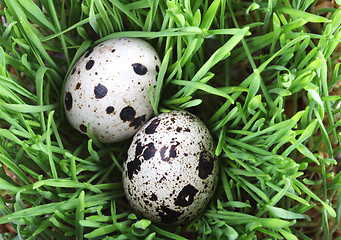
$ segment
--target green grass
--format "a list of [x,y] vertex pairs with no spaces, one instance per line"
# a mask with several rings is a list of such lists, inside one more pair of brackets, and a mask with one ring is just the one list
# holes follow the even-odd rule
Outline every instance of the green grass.
[[[341,79],[339,62],[341,30],[341,10],[336,8],[318,8],[315,1],[280,0],[274,1],[178,0],[160,1],[97,0],[73,1],[41,0],[0,0],[0,14],[8,21],[8,26],[0,25],[0,224],[10,223],[18,234],[2,233],[0,237],[6,239],[227,239],[339,239],[341,210],[341,175],[338,171],[341,135],[337,104],[341,102],[338,83]],[[156,48],[162,60],[156,88],[150,90],[151,103],[156,114],[174,109],[185,109],[194,113],[206,123],[215,139],[221,168],[218,188],[210,204],[203,214],[185,225],[173,228],[156,226],[148,220],[135,215],[124,197],[121,181],[122,166],[130,141],[114,144],[102,144],[92,136],[82,136],[70,127],[63,113],[61,94],[66,75],[78,58],[91,46],[112,37],[139,37],[147,40]]]

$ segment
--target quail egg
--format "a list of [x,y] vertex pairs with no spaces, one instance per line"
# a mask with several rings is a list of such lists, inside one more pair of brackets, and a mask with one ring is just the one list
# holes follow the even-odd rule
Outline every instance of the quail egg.
[[199,118],[189,112],[183,111],[172,111],[170,112],[161,114],[153,118],[144,125],[135,135],[129,148],[127,160],[123,164],[123,170],[122,177],[125,194],[130,204],[136,212],[158,224],[165,225],[176,225],[181,224],[195,217],[205,208],[213,194],[218,180],[218,162],[215,155],[215,146],[212,138],[207,128]]
[[148,91],[151,85],[155,87],[160,66],[160,60],[156,51],[151,45],[142,39],[134,38],[115,38],[103,42],[99,44],[92,49],[87,51],[76,63],[71,70],[66,80],[64,90],[64,107],[67,118],[72,126],[82,133],[86,134],[88,123],[90,123],[89,132],[105,143],[122,141],[134,135],[137,131],[153,114],[152,107],[149,100]]

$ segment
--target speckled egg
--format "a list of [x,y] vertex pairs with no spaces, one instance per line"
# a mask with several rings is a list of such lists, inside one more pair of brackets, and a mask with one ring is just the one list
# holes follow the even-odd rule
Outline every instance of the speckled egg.
[[158,224],[167,225],[174,225],[181,224],[191,219],[201,212],[208,203],[214,192],[218,178],[218,162],[215,155],[215,148],[213,140],[207,128],[201,120],[189,112],[181,111],[172,111],[170,112],[161,114],[147,122],[135,135],[128,151],[128,157],[123,166],[123,173],[122,175],[125,194],[131,206],[140,214]]
[[134,135],[141,126],[154,114],[150,103],[148,93],[150,86],[155,87],[160,66],[160,60],[156,51],[151,45],[142,39],[134,38],[114,38],[101,43],[85,53],[72,68],[65,83],[64,92],[64,106],[67,117],[72,126],[86,135],[88,123],[90,123],[89,132],[95,136],[102,142],[116,142],[124,140]]

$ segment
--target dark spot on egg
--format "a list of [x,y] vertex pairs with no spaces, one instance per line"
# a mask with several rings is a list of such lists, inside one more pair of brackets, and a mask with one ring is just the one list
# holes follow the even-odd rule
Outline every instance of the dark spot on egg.
[[113,54],[116,50],[117,49],[112,49],[111,51]]
[[205,179],[212,173],[214,166],[214,159],[208,151],[204,150],[200,153],[199,161],[199,165],[197,168],[199,171],[199,176],[201,179]]
[[163,224],[171,224],[177,222],[179,217],[184,213],[182,212],[176,211],[169,208],[165,206],[161,206],[158,210],[157,208],[158,214],[158,216],[160,216],[162,225]]
[[171,146],[169,153],[169,158],[175,158],[177,156],[176,151],[176,147],[181,143],[177,142],[176,144]]
[[120,113],[120,116],[121,120],[126,121],[130,121],[134,119],[136,113],[133,107],[129,106],[128,106],[124,108],[123,108]]
[[143,153],[143,157],[145,160],[149,160],[151,158],[155,156],[156,149],[154,145],[154,143],[149,143]]
[[85,70],[90,70],[94,65],[95,61],[93,60],[89,60],[86,64],[85,68],[87,69]]
[[177,197],[175,201],[175,205],[177,206],[186,207],[192,204],[194,200],[194,197],[198,191],[197,189],[190,184],[188,184],[181,190]]
[[158,118],[154,119],[145,129],[145,133],[148,134],[154,134],[156,129],[158,126],[160,122],[160,119]]
[[151,201],[157,201],[158,198],[157,197],[153,192],[150,198]]
[[64,99],[66,108],[69,112],[71,110],[73,101],[72,98],[72,94],[69,92],[68,91],[65,95],[65,99]]
[[158,72],[160,71],[158,70],[160,70],[158,65],[155,66],[155,71]]
[[78,90],[80,88],[81,84],[81,83],[78,82],[75,87],[75,90]]
[[109,114],[113,112],[114,112],[114,107],[112,106],[108,106],[106,109],[107,114]]
[[166,157],[166,154],[165,154],[168,147],[167,146],[163,146],[160,151],[160,155],[162,160],[164,161],[168,161],[169,159],[170,158]]
[[84,124],[80,124],[80,126],[79,127],[82,132],[86,133],[87,132],[87,128]]
[[[134,160],[128,163],[127,166],[127,171],[129,179],[132,179],[133,175],[133,174],[137,174],[140,170],[140,167],[143,161],[143,159],[145,160],[149,160],[150,158],[154,157],[156,151],[155,147],[153,143],[150,143],[145,146],[142,146],[141,142],[138,141],[136,144],[135,152],[135,156]],[[142,157],[140,160],[141,154],[143,158],[142,160]]]
[[139,75],[145,75],[147,72],[147,67],[139,63],[136,63],[132,64],[132,65],[135,73]]
[[131,180],[133,176],[133,174],[137,174],[140,170],[141,162],[136,156],[135,159],[127,164],[127,168],[128,178]]
[[142,154],[143,150],[143,148],[141,142],[138,141],[136,144],[135,153],[135,157],[136,157]]
[[72,72],[71,73],[72,76],[75,72],[76,70],[76,68],[73,68]]
[[130,127],[134,127],[134,129],[136,129],[140,127],[146,120],[146,115],[141,115],[143,116],[140,116],[136,118],[135,117],[129,125]]
[[182,129],[182,127],[177,127],[176,130],[178,132],[180,132]]
[[106,87],[103,85],[99,83],[96,87],[95,85],[94,91],[95,97],[98,99],[105,97],[108,91]]
[[177,144],[171,145],[171,146],[168,152],[168,156],[167,153],[168,146],[163,146],[160,151],[160,154],[161,160],[165,161],[169,161],[171,157],[172,158],[175,158],[177,155],[176,151],[176,147],[181,143],[177,142],[175,143]]
[[84,58],[86,58],[92,53],[93,49],[94,48],[90,48],[86,53],[84,56]]

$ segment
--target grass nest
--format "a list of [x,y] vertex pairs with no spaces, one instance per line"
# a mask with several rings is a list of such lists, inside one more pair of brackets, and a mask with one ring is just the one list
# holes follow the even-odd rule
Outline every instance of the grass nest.
[[[341,19],[340,1],[317,1],[279,0],[275,1],[177,0],[156,1],[104,0],[0,0],[0,140],[0,238],[5,239],[106,239],[291,239],[341,239],[340,228],[341,201],[340,144],[340,57]],[[197,115],[208,127],[216,143],[216,153],[220,165],[219,184],[210,204],[200,216],[185,224],[175,227],[158,226],[134,213],[124,196],[121,177],[122,167],[131,140],[113,144],[102,144],[93,136],[88,137],[71,128],[63,112],[62,88],[69,71],[77,60],[86,50],[103,41],[116,37],[136,37],[144,39],[154,46],[162,61],[156,89],[151,89],[150,100],[156,114],[176,109],[184,109]]]

